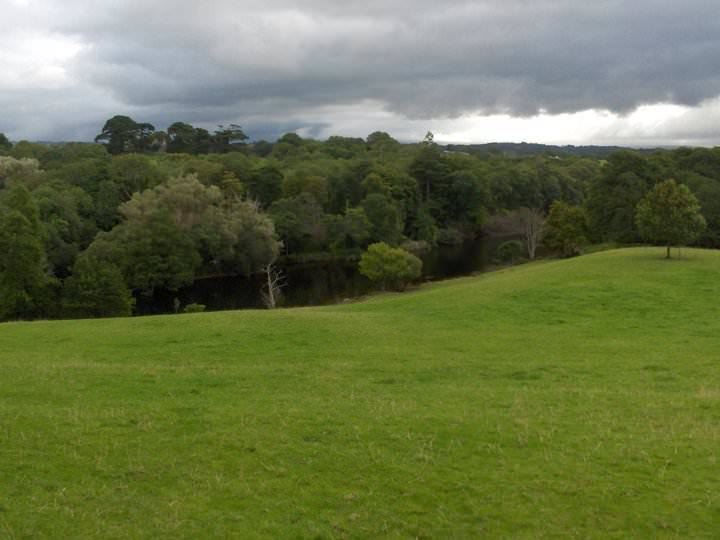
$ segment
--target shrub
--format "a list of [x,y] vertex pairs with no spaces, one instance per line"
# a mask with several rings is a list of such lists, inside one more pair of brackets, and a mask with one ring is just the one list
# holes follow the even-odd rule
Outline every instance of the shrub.
[[408,282],[417,278],[421,275],[422,261],[414,255],[400,248],[394,248],[383,242],[370,245],[367,251],[362,255],[359,266],[361,274],[378,284],[384,290],[389,287],[395,290],[403,291]]
[[184,313],[200,313],[205,311],[206,307],[204,304],[194,303],[192,303],[187,305],[183,308]]
[[497,258],[506,263],[513,264],[519,259],[521,258],[523,251],[523,244],[518,240],[511,240],[503,243],[497,248],[496,253]]

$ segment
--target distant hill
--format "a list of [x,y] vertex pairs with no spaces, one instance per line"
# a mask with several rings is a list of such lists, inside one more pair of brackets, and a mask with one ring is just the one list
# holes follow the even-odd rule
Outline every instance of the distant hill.
[[510,157],[522,157],[538,155],[578,156],[602,158],[618,151],[632,149],[644,154],[650,153],[660,149],[658,148],[633,148],[617,146],[579,146],[569,145],[561,146],[522,142],[524,143],[497,143],[475,144],[451,144],[445,146],[446,150],[453,152],[463,152],[475,155],[486,155],[499,154]]

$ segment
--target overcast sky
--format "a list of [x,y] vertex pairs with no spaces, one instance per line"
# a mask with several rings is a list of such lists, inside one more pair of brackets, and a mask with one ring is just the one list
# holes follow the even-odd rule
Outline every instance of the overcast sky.
[[720,145],[720,3],[716,0],[488,0],[484,1],[426,0],[255,0],[0,0],[0,130],[12,139],[51,140],[92,140],[108,117],[123,113],[162,129],[179,120],[211,128],[219,123],[239,123],[252,138],[271,138],[289,130],[321,139],[333,134],[362,137],[381,129],[402,140],[419,140],[431,129],[440,142],[524,141],[554,143],[644,145]]

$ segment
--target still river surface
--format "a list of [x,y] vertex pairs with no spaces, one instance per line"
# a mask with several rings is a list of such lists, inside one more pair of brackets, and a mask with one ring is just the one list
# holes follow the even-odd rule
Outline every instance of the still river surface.
[[[313,306],[337,303],[366,294],[373,290],[372,284],[360,274],[355,261],[325,261],[323,262],[279,266],[286,276],[287,286],[283,288],[283,307]],[[135,312],[140,315],[171,313],[175,311],[176,298],[181,306],[193,303],[204,304],[207,311],[249,308],[263,308],[261,293],[263,276],[247,277],[218,277],[202,279],[177,291],[157,290],[153,296],[138,296]],[[427,281],[466,275],[487,270],[491,265],[497,247],[509,237],[486,236],[454,246],[438,246],[419,255],[423,262],[423,279]]]

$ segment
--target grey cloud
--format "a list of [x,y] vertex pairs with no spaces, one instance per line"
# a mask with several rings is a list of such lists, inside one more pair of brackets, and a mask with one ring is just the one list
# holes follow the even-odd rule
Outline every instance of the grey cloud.
[[[303,0],[231,1],[161,0],[54,1],[37,2],[20,15],[31,16],[50,31],[77,37],[89,46],[68,66],[80,92],[87,88],[99,100],[104,94],[126,111],[139,111],[160,124],[179,119],[210,123],[259,116],[258,125],[276,125],[330,105],[351,105],[368,99],[397,116],[417,120],[475,114],[507,113],[514,116],[602,109],[625,113],[645,103],[669,102],[693,106],[720,94],[720,33],[716,32],[720,5],[711,0],[653,0],[580,2],[576,0],[432,1],[427,0],[369,1]],[[9,14],[19,21],[18,7]]]

